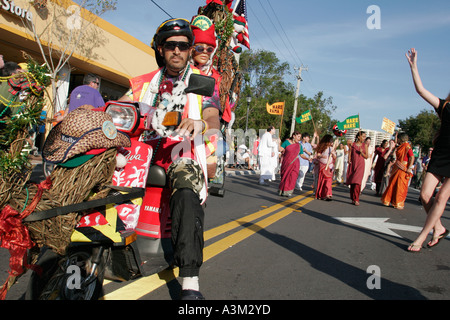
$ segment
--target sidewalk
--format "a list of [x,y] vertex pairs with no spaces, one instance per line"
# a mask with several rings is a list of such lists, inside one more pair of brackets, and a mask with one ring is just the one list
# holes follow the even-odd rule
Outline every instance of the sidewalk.
[[249,175],[253,175],[261,173],[259,172],[261,171],[257,170],[239,169],[233,168],[225,168],[225,175],[228,176],[234,176]]

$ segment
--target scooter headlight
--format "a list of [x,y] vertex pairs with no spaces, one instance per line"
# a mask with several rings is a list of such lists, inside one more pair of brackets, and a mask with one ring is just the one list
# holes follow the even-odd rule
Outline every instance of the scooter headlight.
[[130,104],[118,102],[109,103],[106,108],[105,112],[109,114],[112,118],[113,122],[117,129],[123,132],[131,133],[135,130],[138,125],[140,115],[138,110],[134,104]]

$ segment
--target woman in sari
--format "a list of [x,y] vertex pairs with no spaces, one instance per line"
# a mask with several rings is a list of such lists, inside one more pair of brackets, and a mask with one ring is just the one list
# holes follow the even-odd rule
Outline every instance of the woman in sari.
[[409,183],[412,176],[412,170],[414,162],[414,157],[412,149],[408,141],[410,137],[405,133],[398,134],[398,143],[399,145],[396,150],[396,160],[393,166],[389,181],[389,184],[381,199],[383,205],[388,206],[392,204],[395,209],[403,210],[408,190]]
[[359,206],[359,198],[361,191],[361,186],[364,174],[365,168],[365,161],[368,157],[368,151],[367,146],[364,142],[366,138],[366,133],[363,131],[359,131],[356,136],[355,141],[351,146],[350,149],[348,161],[348,168],[347,173],[346,184],[350,186],[350,197],[354,205]]
[[294,132],[291,137],[284,142],[281,146],[283,150],[283,154],[280,172],[281,177],[281,181],[279,185],[279,189],[278,194],[281,196],[291,196],[294,190],[296,182],[298,177],[300,165],[299,156],[303,153],[300,142],[301,138],[301,134],[298,132]]
[[[319,199],[328,201],[332,201],[332,185],[334,164],[336,157],[336,151],[335,151],[337,144],[333,144],[333,137],[330,135],[325,135],[320,141],[317,147],[316,152],[316,160],[319,165],[318,180],[316,193],[315,195],[316,199]],[[338,142],[338,139],[335,140]]]
[[364,159],[365,164],[364,173],[361,185],[361,192],[365,189],[367,181],[370,176],[372,172],[373,158],[374,152],[373,148],[371,144],[371,138],[367,136],[364,142],[367,146],[368,154],[368,158]]
[[374,181],[376,185],[376,195],[380,197],[380,193],[383,177],[385,170],[386,159],[388,158],[395,146],[395,144],[391,144],[387,140],[383,140],[380,146],[381,147],[376,148],[375,153],[376,158],[377,158],[374,170]]

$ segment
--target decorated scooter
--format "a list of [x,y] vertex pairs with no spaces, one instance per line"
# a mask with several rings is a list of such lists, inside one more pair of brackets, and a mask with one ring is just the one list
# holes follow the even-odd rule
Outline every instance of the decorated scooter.
[[[99,111],[90,111],[105,113],[114,125],[114,128],[105,128],[113,136],[125,133],[130,139],[130,146],[118,148],[110,191],[106,197],[42,211],[34,212],[23,220],[29,227],[33,239],[33,230],[41,227],[33,228],[33,224],[57,217],[63,217],[73,212],[78,212],[80,217],[70,236],[70,243],[63,251],[44,245],[37,261],[34,265],[26,295],[26,299],[60,300],[95,300],[101,297],[103,280],[125,281],[159,272],[170,266],[172,257],[169,200],[170,190],[167,186],[165,169],[152,164],[153,149],[145,141],[145,132],[152,130],[152,118],[156,110],[143,103],[133,102],[110,101]],[[214,78],[193,74],[185,91],[207,96],[211,96],[214,89]],[[172,114],[164,118],[167,125],[177,125],[169,120],[178,118]],[[59,167],[51,174],[57,176]]]

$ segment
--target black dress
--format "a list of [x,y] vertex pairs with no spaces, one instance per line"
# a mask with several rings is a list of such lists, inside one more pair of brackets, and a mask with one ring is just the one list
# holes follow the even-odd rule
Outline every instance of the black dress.
[[441,120],[441,124],[440,133],[438,137],[435,142],[434,147],[428,167],[427,171],[439,176],[450,177],[450,103],[445,104],[445,100],[440,99],[440,103],[438,109],[436,110]]

